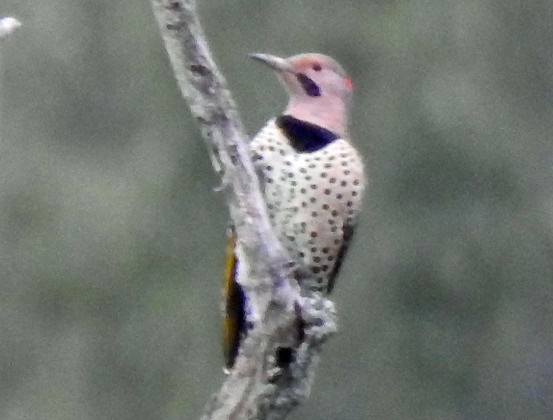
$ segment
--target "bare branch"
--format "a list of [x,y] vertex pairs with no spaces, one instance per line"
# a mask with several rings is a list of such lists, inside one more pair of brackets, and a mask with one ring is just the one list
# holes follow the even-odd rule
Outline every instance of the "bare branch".
[[[220,390],[206,407],[203,419],[265,419],[282,418],[308,395],[320,345],[328,335],[335,331],[333,304],[319,295],[300,290],[297,281],[293,279],[294,265],[272,231],[266,212],[257,177],[248,153],[247,137],[223,77],[214,63],[196,13],[194,0],[152,0],[153,8],[180,88],[199,124],[215,169],[220,175],[226,192],[232,220],[238,236],[239,281],[245,291],[249,305],[248,319],[254,324],[242,346],[235,366]],[[289,365],[277,367],[276,354],[280,347],[293,347],[295,356]]]

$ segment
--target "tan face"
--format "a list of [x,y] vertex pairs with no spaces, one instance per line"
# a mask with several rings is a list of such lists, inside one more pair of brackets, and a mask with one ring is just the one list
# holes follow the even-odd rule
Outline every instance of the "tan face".
[[289,101],[284,113],[293,116],[298,119],[315,124],[328,129],[342,136],[347,135],[347,111],[352,93],[352,83],[341,66],[330,57],[322,54],[312,53],[296,55],[286,59],[266,54],[254,54],[250,56],[275,70],[290,96]]
[[334,60],[326,55],[318,54],[301,54],[285,59],[293,70],[292,72],[287,71],[280,74],[284,84],[291,94],[298,97],[313,98],[324,96],[334,96],[348,103],[352,93],[352,84],[342,67]]
[[262,62],[277,71],[284,85],[292,97],[305,99],[323,96],[334,96],[348,103],[352,93],[352,83],[341,66],[334,60],[330,57],[322,54],[311,53],[313,54],[302,54],[293,56],[286,59],[265,54],[254,54],[250,57]]

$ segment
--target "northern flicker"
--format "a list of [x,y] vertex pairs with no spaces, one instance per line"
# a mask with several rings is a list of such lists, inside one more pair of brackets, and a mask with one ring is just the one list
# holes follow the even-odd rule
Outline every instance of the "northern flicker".
[[[289,94],[288,105],[280,116],[269,121],[250,143],[251,157],[259,177],[270,221],[277,236],[301,269],[310,274],[300,281],[311,283],[304,286],[326,293],[331,292],[351,238],[360,209],[365,180],[362,158],[350,141],[347,129],[347,112],[352,92],[352,83],[341,66],[331,57],[321,54],[300,54],[285,59],[265,54],[252,54],[251,57],[273,69]],[[234,252],[234,239],[231,234],[227,255],[224,289],[226,299],[223,340],[227,368],[231,368],[236,358],[241,337],[245,334],[245,297],[235,278],[238,264]]]

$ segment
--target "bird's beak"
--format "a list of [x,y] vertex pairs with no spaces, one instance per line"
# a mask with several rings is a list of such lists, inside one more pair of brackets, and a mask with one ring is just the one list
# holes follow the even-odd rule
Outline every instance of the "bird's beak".
[[249,54],[249,57],[258,61],[281,73],[286,72],[293,73],[294,71],[293,67],[289,64],[287,60],[279,57],[267,54],[257,53]]

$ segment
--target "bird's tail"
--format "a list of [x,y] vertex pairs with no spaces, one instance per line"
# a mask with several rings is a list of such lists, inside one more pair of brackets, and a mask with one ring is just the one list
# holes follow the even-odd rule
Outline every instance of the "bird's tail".
[[240,340],[245,330],[245,297],[241,287],[236,281],[238,262],[235,252],[236,236],[233,228],[230,228],[227,246],[223,288],[224,308],[223,331],[223,348],[226,368],[230,370],[233,366],[238,353]]

